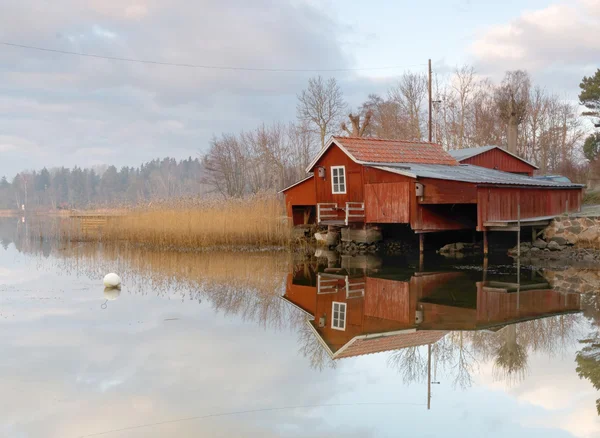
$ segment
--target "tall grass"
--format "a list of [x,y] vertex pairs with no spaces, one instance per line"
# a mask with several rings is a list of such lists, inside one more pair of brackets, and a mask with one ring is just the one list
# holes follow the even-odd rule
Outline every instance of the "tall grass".
[[107,222],[96,232],[90,232],[81,228],[78,238],[82,240],[100,240],[108,242],[123,241],[160,248],[196,249],[214,247],[257,247],[284,246],[289,243],[291,234],[288,226],[282,201],[274,194],[263,194],[241,199],[191,199],[171,201],[132,210],[126,214],[108,218]]
[[583,203],[585,205],[596,205],[600,204],[600,190],[596,190],[598,191],[588,191],[584,194]]

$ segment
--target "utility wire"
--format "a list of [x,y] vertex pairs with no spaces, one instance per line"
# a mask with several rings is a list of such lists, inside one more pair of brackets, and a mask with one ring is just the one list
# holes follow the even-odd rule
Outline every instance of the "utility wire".
[[197,416],[152,423],[137,425],[95,433],[80,436],[79,438],[85,438],[138,429],[180,422],[196,420],[242,414],[286,410],[325,407],[334,407],[376,405],[401,405],[424,406],[426,405],[422,403],[392,402],[358,402],[356,403],[338,403],[328,404],[306,405],[280,407],[245,410],[220,413]]
[[270,72],[309,72],[313,73],[324,72],[344,72],[355,71],[378,70],[387,70],[421,66],[426,64],[417,64],[401,66],[370,67],[366,68],[344,68],[322,69],[266,68],[259,68],[232,66],[220,66],[199,64],[181,63],[175,63],[114,56],[106,56],[88,53],[62,50],[12,43],[0,41],[1,45],[31,50],[77,56],[118,61],[167,66],[215,70]]

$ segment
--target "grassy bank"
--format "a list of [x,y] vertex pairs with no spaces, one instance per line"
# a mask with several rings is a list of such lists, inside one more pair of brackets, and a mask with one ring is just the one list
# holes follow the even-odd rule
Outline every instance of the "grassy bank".
[[600,190],[596,191],[588,191],[584,194],[583,203],[585,205],[600,205]]
[[130,211],[126,214],[109,218],[97,229],[85,225],[92,219],[80,219],[69,232],[70,240],[101,240],[107,242],[124,241],[159,248],[197,249],[222,246],[233,247],[263,247],[288,245],[290,238],[290,230],[286,222],[282,201],[274,195],[262,195],[243,199],[213,200],[181,200]]

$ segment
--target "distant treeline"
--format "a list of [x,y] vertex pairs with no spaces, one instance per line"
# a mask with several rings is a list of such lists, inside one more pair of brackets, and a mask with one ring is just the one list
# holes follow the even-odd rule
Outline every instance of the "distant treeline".
[[123,167],[119,170],[114,166],[103,166],[90,169],[76,167],[72,169],[64,168],[43,169],[39,171],[29,171],[18,173],[11,182],[5,177],[0,178],[0,209],[18,209],[22,205],[26,205],[28,209],[41,208],[78,208],[107,205],[132,204],[171,197],[192,196],[206,191],[202,182],[203,166],[200,160],[190,158],[179,161],[172,158],[157,159],[144,164],[139,167]]

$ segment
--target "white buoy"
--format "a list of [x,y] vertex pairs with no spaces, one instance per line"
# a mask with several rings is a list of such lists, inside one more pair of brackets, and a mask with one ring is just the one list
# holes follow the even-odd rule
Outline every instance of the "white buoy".
[[116,288],[120,287],[121,283],[121,280],[119,276],[115,273],[110,273],[105,276],[103,281],[106,288]]

